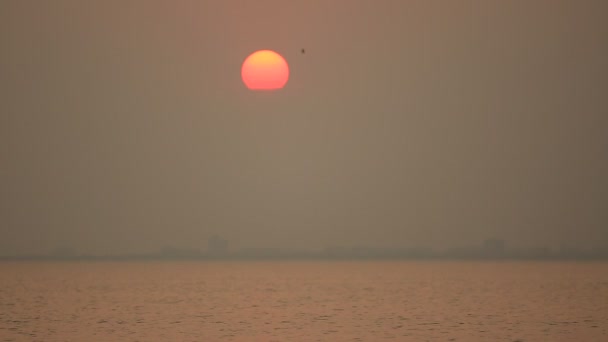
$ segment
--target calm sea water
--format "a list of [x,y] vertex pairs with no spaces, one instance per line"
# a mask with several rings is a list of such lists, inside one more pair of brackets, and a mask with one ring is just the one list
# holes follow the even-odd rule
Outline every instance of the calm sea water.
[[0,341],[383,341],[608,341],[608,263],[442,262],[103,262],[14,262],[0,263]]

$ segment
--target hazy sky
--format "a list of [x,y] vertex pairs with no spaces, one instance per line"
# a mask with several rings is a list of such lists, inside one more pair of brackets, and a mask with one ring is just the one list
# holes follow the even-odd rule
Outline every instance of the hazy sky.
[[[2,0],[0,8],[0,254],[47,252],[59,246],[72,246],[85,253],[152,252],[165,246],[204,247],[208,236],[218,232],[235,246],[319,248],[334,245],[404,246],[421,245],[442,247],[475,244],[487,237],[503,237],[512,245],[608,244],[608,1],[557,0],[495,1],[362,0],[324,1],[38,1]],[[282,54],[290,65],[291,77],[284,90],[265,94],[247,90],[240,79],[240,66],[248,54],[259,49],[272,49]]]

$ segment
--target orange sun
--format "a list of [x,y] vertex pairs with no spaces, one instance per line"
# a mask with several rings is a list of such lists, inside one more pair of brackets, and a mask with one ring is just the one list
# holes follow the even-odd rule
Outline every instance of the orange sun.
[[289,68],[285,59],[279,54],[270,50],[259,50],[248,56],[243,63],[241,71],[242,79],[247,88],[254,90],[274,90],[283,88],[287,82],[289,77]]

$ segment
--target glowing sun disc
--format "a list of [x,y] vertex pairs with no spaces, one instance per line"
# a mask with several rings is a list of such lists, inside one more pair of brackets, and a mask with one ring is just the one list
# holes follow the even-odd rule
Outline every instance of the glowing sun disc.
[[283,88],[287,82],[289,77],[289,68],[285,59],[279,53],[269,50],[259,50],[248,56],[243,63],[241,70],[242,79],[247,88],[254,90],[274,90]]

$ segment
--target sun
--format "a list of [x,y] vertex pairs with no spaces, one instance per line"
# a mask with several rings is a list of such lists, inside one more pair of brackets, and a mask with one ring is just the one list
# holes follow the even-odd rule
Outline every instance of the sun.
[[259,50],[248,56],[243,63],[241,71],[242,80],[247,87],[252,90],[275,90],[283,88],[287,82],[289,77],[289,68],[287,62],[281,55],[274,51],[270,50]]

